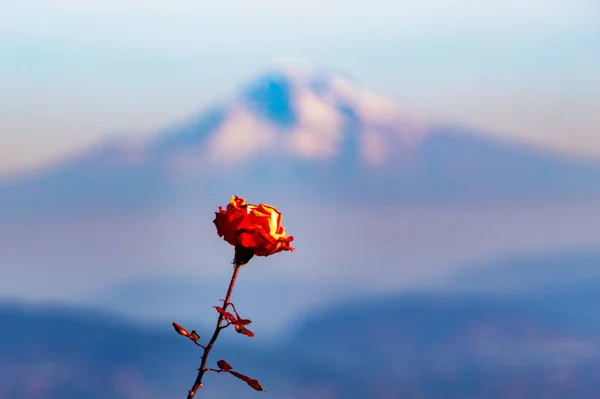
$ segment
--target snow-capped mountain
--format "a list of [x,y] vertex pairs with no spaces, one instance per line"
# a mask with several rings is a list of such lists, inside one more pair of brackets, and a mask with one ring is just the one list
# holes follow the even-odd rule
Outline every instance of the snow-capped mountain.
[[188,120],[157,132],[153,139],[142,142],[111,141],[97,146],[30,175],[0,181],[0,209],[29,211],[55,206],[89,206],[93,204],[129,206],[210,195],[228,196],[233,192],[255,193],[264,192],[292,195],[313,192],[330,199],[353,198],[358,200],[431,201],[494,199],[530,199],[539,196],[580,196],[600,193],[600,166],[560,157],[511,142],[427,122],[389,100],[362,89],[336,75],[295,70],[274,70],[260,76],[242,87],[238,93]]
[[232,165],[267,155],[275,155],[293,159],[324,161],[331,160],[343,154],[349,138],[356,140],[356,157],[366,164],[380,165],[392,156],[391,149],[398,148],[400,144],[415,145],[426,131],[424,125],[407,114],[392,102],[355,88],[336,76],[306,74],[296,71],[279,71],[263,75],[244,87],[239,94],[224,105],[216,107],[197,122],[188,127],[188,135],[182,135],[180,130],[163,136],[153,143],[154,149],[159,151],[167,148],[175,150],[167,161],[176,163],[181,154],[181,145],[186,137],[189,141],[185,144],[203,144],[194,157],[216,165]]

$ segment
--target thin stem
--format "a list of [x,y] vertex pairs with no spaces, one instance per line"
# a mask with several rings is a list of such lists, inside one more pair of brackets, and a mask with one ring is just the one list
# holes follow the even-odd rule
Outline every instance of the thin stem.
[[[219,313],[217,323],[213,334],[209,342],[205,348],[201,359],[201,363],[196,379],[192,388],[188,394],[187,399],[192,399],[194,396],[198,388],[202,387],[202,379],[206,371],[209,370],[206,366],[209,354],[221,330],[227,326],[221,326],[224,317],[223,313]],[[226,296],[224,300],[223,310],[226,310],[230,302],[232,291],[240,269],[242,265],[235,265],[233,273]]]
[[211,368],[207,368],[206,371],[211,371],[219,373],[223,370]]

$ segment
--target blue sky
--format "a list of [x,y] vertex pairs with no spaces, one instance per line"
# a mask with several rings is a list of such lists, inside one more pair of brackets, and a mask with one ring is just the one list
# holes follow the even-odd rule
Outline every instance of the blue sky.
[[409,109],[435,119],[453,121],[584,155],[600,156],[600,3],[596,0],[490,0],[484,1],[462,0],[356,0],[352,2],[337,0],[223,0],[218,2],[149,0],[106,0],[101,2],[76,0],[6,0],[0,6],[0,174],[37,166],[108,136],[122,133],[142,137],[153,133],[158,128],[193,114],[209,103],[232,93],[239,84],[276,63],[296,63],[343,72],[365,86],[402,102]]

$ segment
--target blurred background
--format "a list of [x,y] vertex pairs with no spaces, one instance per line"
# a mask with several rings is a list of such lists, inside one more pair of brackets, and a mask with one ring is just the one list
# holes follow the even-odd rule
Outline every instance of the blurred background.
[[297,251],[253,260],[242,271],[232,298],[243,317],[252,318],[253,339],[225,330],[209,360],[227,359],[235,369],[259,380],[268,393],[255,392],[229,375],[207,375],[199,398],[251,397],[337,399],[390,398],[417,399],[600,398],[600,3],[595,0],[368,0],[224,0],[218,1],[107,0],[3,0],[0,5],[0,399],[149,399],[184,398],[195,377],[201,351],[173,331],[172,320],[209,339],[217,316],[213,308],[225,294],[231,271],[232,248],[215,234],[214,212],[237,194],[252,203],[269,203],[280,209]]

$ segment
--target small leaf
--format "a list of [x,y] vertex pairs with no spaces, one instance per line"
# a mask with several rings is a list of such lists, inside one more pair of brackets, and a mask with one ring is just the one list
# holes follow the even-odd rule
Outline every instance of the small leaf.
[[240,373],[234,371],[230,371],[230,375],[231,374],[240,379],[246,382],[249,386],[258,391],[266,392],[257,379],[253,379]]
[[192,331],[189,336],[189,337],[192,341],[197,342],[200,338],[200,337],[195,330],[192,330]]
[[217,365],[220,369],[220,371],[224,372],[228,372],[232,370],[232,367],[227,361],[223,360],[219,360],[218,362],[217,360]]
[[233,303],[229,303],[232,307],[236,317],[236,324],[239,324],[243,326],[247,325],[252,323],[253,322],[249,319],[242,319],[239,315],[235,306]]
[[236,320],[234,316],[230,313],[226,311],[222,308],[218,306],[214,306],[215,309],[225,318],[227,322],[232,323],[234,323]]
[[249,337],[254,337],[254,333],[243,326],[244,325],[235,324],[234,329],[235,327],[235,331],[241,334],[245,335]]
[[188,337],[190,337],[190,333],[185,329],[181,326],[174,322],[172,324],[176,332],[181,335]]

